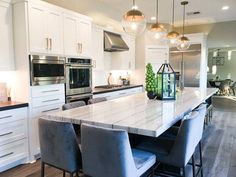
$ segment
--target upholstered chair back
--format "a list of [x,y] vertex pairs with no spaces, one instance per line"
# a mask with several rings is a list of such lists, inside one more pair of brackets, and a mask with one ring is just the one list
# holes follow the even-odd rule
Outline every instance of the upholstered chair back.
[[127,132],[122,130],[107,129],[85,124],[81,125],[82,150],[83,172],[87,175],[95,177],[137,177],[137,169],[136,169],[131,149]]
[[41,160],[45,163],[51,165],[69,172],[73,172],[77,171],[82,168],[82,163],[81,154],[77,141],[75,132],[72,124],[71,123],[59,122],[40,118],[38,123],[39,127],[39,138],[40,142]]
[[62,110],[67,110],[79,107],[84,106],[87,104],[83,101],[78,101],[76,102],[68,103],[63,105],[62,108]]

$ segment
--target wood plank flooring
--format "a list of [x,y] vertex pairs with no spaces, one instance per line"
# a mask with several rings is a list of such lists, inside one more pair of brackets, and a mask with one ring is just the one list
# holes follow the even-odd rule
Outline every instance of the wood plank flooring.
[[[203,140],[203,153],[204,173],[204,177],[236,177],[236,112],[224,112],[215,110],[213,114],[213,122],[207,128],[204,133]],[[0,177],[40,177],[40,159],[36,163],[24,165],[21,165],[17,167],[0,174]],[[46,167],[46,177],[58,177],[63,175],[61,171],[51,167]],[[191,174],[191,172],[188,173]]]

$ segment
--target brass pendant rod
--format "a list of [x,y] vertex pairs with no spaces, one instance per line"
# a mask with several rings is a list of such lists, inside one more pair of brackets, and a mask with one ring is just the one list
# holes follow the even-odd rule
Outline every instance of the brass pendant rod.
[[157,24],[159,20],[158,19],[158,8],[159,8],[158,4],[158,0],[157,0],[156,7],[156,22]]
[[133,7],[135,7],[135,0],[133,0]]
[[185,6],[184,4],[183,17],[183,37],[185,33]]
[[175,5],[175,1],[173,0],[173,4],[172,13],[172,30],[174,27],[174,18],[175,8],[174,3]]

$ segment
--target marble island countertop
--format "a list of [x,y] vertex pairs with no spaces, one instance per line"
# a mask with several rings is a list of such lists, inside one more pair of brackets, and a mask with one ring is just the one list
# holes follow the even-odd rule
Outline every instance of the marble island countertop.
[[143,85],[122,85],[118,87],[106,88],[94,88],[93,90],[93,94],[107,93],[110,92],[122,90],[134,88],[139,87],[143,87]]
[[45,116],[49,119],[60,121],[70,122],[76,124],[87,123],[105,127],[122,129],[126,130],[131,133],[155,137],[159,136],[161,134],[178,121],[184,117],[182,116],[195,108],[215,93],[218,89],[212,88],[204,89],[202,90],[198,88],[184,88],[186,89],[182,92],[177,93],[177,98],[175,101],[171,101],[149,100],[146,95],[146,93],[140,93],[129,96],[95,104],[73,109],[65,111],[61,111],[53,113],[49,113]]

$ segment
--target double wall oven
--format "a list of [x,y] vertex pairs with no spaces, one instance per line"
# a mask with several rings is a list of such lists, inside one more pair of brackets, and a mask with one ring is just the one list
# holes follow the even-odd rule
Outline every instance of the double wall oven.
[[86,102],[88,101],[88,99],[92,98],[92,61],[91,59],[77,58],[67,58],[66,61],[66,103],[82,100]]
[[86,102],[92,97],[92,60],[83,58],[69,58],[54,56],[29,55],[30,60],[31,82],[31,86],[44,85],[57,84],[61,84],[65,83],[66,97],[66,103],[82,100]]

